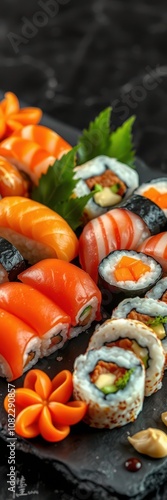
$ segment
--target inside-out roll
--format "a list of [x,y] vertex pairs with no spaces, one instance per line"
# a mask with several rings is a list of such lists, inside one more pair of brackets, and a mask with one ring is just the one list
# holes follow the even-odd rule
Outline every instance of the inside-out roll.
[[135,420],[142,409],[143,405],[145,385],[145,370],[144,365],[138,357],[133,352],[116,347],[109,349],[105,346],[97,350],[92,350],[88,351],[83,355],[78,356],[74,362],[73,387],[74,397],[78,400],[84,400],[88,405],[87,413],[84,419],[91,427],[103,428],[107,428],[111,429],[115,427],[119,427]]
[[75,168],[75,178],[79,180],[74,190],[75,195],[78,197],[88,194],[94,189],[96,192],[86,205],[83,212],[85,221],[90,220],[103,214],[120,203],[123,199],[127,199],[139,185],[139,177],[137,172],[127,165],[120,162],[117,159],[102,155],[96,157],[82,165]]
[[163,301],[163,302],[167,303],[167,277],[165,277],[161,279],[146,293],[145,297],[150,298],[151,298]]
[[127,318],[139,320],[151,328],[156,334],[162,343],[163,348],[165,352],[165,369],[167,369],[167,304],[161,301],[155,299],[149,298],[144,298],[137,297],[133,298],[125,299],[112,311],[112,318]]
[[88,350],[94,349],[98,349],[104,346],[111,348],[115,346],[129,350],[133,352],[141,359],[145,366],[146,373],[145,386],[145,396],[149,396],[161,388],[162,384],[162,380],[164,373],[165,356],[161,341],[157,337],[155,333],[147,326],[140,321],[128,319],[110,319],[97,327],[90,339]]

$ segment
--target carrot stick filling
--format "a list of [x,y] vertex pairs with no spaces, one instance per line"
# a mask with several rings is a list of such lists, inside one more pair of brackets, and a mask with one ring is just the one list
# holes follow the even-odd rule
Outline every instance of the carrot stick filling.
[[114,276],[116,281],[138,281],[145,273],[150,271],[150,266],[142,262],[141,260],[137,259],[127,256],[123,256],[116,266],[114,272]]

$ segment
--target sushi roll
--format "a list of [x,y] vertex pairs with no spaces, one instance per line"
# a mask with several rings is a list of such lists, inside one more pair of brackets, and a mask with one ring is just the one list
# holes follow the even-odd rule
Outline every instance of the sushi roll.
[[91,336],[87,350],[98,349],[104,346],[112,349],[114,346],[129,350],[133,352],[141,359],[144,364],[146,372],[145,385],[145,396],[149,396],[161,388],[162,384],[162,379],[164,374],[165,354],[161,342],[150,328],[141,322],[136,320],[126,319],[109,319],[100,326],[96,328],[92,336]]
[[79,180],[74,190],[75,195],[78,197],[88,194],[93,190],[97,190],[93,197],[93,198],[88,201],[83,213],[84,220],[90,220],[101,215],[112,208],[114,206],[119,204],[123,199],[127,199],[138,186],[139,184],[139,178],[138,173],[127,165],[120,162],[116,159],[105,156],[99,156],[75,168],[75,174],[74,178]]
[[135,192],[143,197],[145,197],[152,201],[156,204],[164,211],[165,215],[167,215],[167,179],[166,177],[159,178],[153,179],[146,183],[142,183],[139,187]]
[[152,258],[142,253],[131,250],[119,250],[112,252],[101,261],[98,269],[100,286],[108,290],[112,293],[121,293],[127,296],[135,296],[144,295],[148,289],[152,287],[162,276],[162,267]]
[[41,348],[41,341],[39,337],[33,329],[18,318],[4,310],[0,309],[0,377],[6,377],[7,381],[12,381],[20,377],[26,371],[36,364],[40,356]]
[[6,197],[0,200],[0,236],[4,237],[16,246],[26,260],[31,264],[35,263],[42,259],[50,257],[69,261],[74,259],[78,253],[78,240],[74,232],[65,220],[59,215],[52,210],[38,202],[19,196],[13,196],[11,197]]
[[157,262],[159,262],[162,267],[163,271],[163,273],[167,273],[167,231],[166,231],[147,238],[137,247],[137,250],[155,258]]
[[163,301],[164,302],[167,304],[167,277],[165,277],[161,279],[146,293],[145,297],[146,296],[147,298],[151,298]]
[[73,390],[75,399],[84,401],[89,405],[84,420],[92,427],[113,429],[111,428],[119,427],[134,421],[142,409],[143,405],[145,382],[145,369],[143,364],[139,358],[132,352],[116,347],[109,349],[105,346],[97,350],[91,350],[80,356],[74,361],[73,386]]
[[165,352],[165,369],[167,369],[167,305],[163,302],[155,299],[149,298],[144,298],[137,297],[133,298],[125,299],[112,311],[112,318],[124,318],[135,319],[142,322],[148,326],[156,333],[157,337],[161,340],[163,348]]
[[18,283],[5,283],[0,286],[0,308],[14,315],[31,327],[41,339],[41,357],[49,355],[62,347],[67,340],[70,326],[70,317],[58,306],[54,302],[34,288],[22,283],[16,282]]
[[69,339],[76,336],[90,327],[91,323],[95,320],[97,321],[101,319],[101,303],[102,297],[99,289],[89,275],[84,271],[73,264],[57,259],[45,259],[27,269],[27,272],[20,273],[19,280],[35,288],[48,297],[53,301],[69,315],[71,320],[71,326],[69,332]]
[[0,237],[0,283],[3,283],[9,281],[14,281],[16,280],[19,273],[26,269],[27,265],[26,261],[19,251],[14,245],[4,238]]
[[142,218],[131,211],[123,208],[116,208],[88,222],[84,228],[79,239],[79,259],[81,266],[92,278],[97,284],[98,280],[98,267],[102,259],[112,251],[126,249],[131,249],[136,250],[137,246],[150,236],[150,231]]
[[141,218],[146,224],[150,231],[150,234],[153,235],[158,233],[166,228],[167,220],[166,216],[162,208],[156,204],[153,200],[145,198],[140,195],[139,190],[137,190],[129,199],[122,203],[121,202],[121,207],[133,212]]

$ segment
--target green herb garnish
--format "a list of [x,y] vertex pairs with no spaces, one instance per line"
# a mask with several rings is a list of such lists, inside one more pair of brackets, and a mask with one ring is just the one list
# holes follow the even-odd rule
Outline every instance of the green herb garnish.
[[147,325],[150,326],[158,326],[158,325],[167,323],[167,316],[157,316],[156,318],[152,318],[147,321]]
[[105,386],[100,390],[105,394],[108,394],[117,392],[119,390],[123,390],[126,386],[129,380],[132,373],[134,372],[135,368],[132,368],[132,369],[125,371],[127,372],[114,383],[116,384]]
[[[40,177],[38,186],[32,188],[31,198],[45,205],[63,217],[74,231],[83,224],[83,211],[85,206],[95,193],[103,189],[100,185],[96,184],[95,189],[88,194],[81,197],[75,197],[74,190],[80,179],[75,179],[75,167],[77,163],[79,165],[99,155],[106,155],[115,158],[132,166],[134,159],[134,152],[132,144],[132,126],[135,118],[131,117],[120,127],[115,131],[111,133],[110,126],[111,108],[110,107],[102,111],[94,121],[90,123],[88,130],[84,130],[82,135],[79,140],[77,145],[69,152],[62,156],[60,160],[56,160],[54,164],[48,168],[47,172]],[[111,189],[115,193],[116,186],[115,184]]]
[[95,157],[100,155],[104,155],[115,158],[122,162],[127,164],[132,167],[134,167],[134,154],[135,154],[132,143],[132,128],[135,118],[134,116],[131,117],[123,123],[124,124],[112,132],[110,128],[110,121],[112,108],[110,107],[102,111],[96,119],[92,122],[90,124],[87,130],[85,129],[82,135],[79,139],[78,146],[78,159],[77,163],[80,165],[90,160]]
[[72,228],[74,230],[81,225],[81,217],[85,206],[89,200],[94,194],[94,190],[89,194],[79,198],[73,195],[73,191],[78,181],[74,177],[75,160],[77,148],[76,146],[59,160],[56,160],[54,164],[48,168],[47,173],[41,176],[38,186],[34,188],[31,195],[32,199],[41,203],[47,206],[64,218]]

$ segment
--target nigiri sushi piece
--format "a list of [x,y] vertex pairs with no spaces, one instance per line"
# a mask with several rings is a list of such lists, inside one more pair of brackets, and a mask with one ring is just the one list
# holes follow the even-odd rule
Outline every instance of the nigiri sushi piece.
[[6,92],[4,98],[0,103],[0,140],[11,135],[12,133],[26,125],[31,124],[35,124],[39,122],[42,117],[42,109],[33,107],[20,108],[19,100],[15,94],[11,92]]
[[24,177],[23,176],[19,170],[4,157],[0,155],[0,197],[11,196],[23,196],[28,197],[29,193],[30,186],[30,182]]
[[147,255],[152,256],[155,260],[159,262],[162,267],[164,273],[166,273],[167,271],[167,232],[165,231],[153,236],[147,238],[138,246],[137,250],[146,254]]
[[0,283],[2,283],[10,281],[14,281],[17,279],[17,275],[27,267],[27,264],[25,260],[17,248],[13,245],[7,240],[3,238],[0,237]]
[[4,155],[5,157],[5,149],[7,152],[7,157],[13,165],[15,165],[18,169],[23,171],[30,177],[34,184],[38,185],[38,181],[41,175],[46,173],[49,166],[55,162],[56,158],[35,142],[19,137],[13,135],[2,142],[1,146],[3,149]]
[[0,377],[6,377],[8,381],[14,380],[20,377],[23,373],[31,368],[38,361],[40,354],[41,341],[40,338],[33,329],[18,318],[4,310],[0,309]]
[[6,197],[0,200],[0,236],[7,239],[16,246],[26,260],[32,264],[42,259],[50,257],[70,261],[74,259],[78,253],[78,240],[72,229],[62,217],[47,207],[35,201],[22,197],[12,196],[14,197]]
[[0,286],[0,308],[10,313],[19,318],[30,326],[38,334],[41,339],[41,357],[50,355],[52,353],[63,346],[67,339],[70,325],[70,317],[58,306],[54,302],[34,288],[19,282],[15,283],[5,283]]
[[140,242],[150,236],[150,231],[142,218],[132,212],[122,208],[116,208],[88,222],[83,230],[79,240],[79,259],[82,267],[91,277],[97,284],[98,278],[98,267],[103,258],[113,251],[125,249],[135,250]]
[[71,327],[69,333],[69,338],[76,336],[81,332],[87,329],[94,320],[101,320],[101,315],[100,311],[101,303],[101,292],[88,274],[73,264],[57,259],[46,259],[41,261],[23,272],[19,274],[19,278],[22,282],[35,288],[57,303],[71,318]]
[[59,134],[47,127],[42,125],[27,125],[15,133],[14,135],[33,142],[37,143],[41,148],[46,150],[49,154],[54,156],[55,158],[60,159],[62,155],[66,153],[72,149],[71,145],[60,136]]

